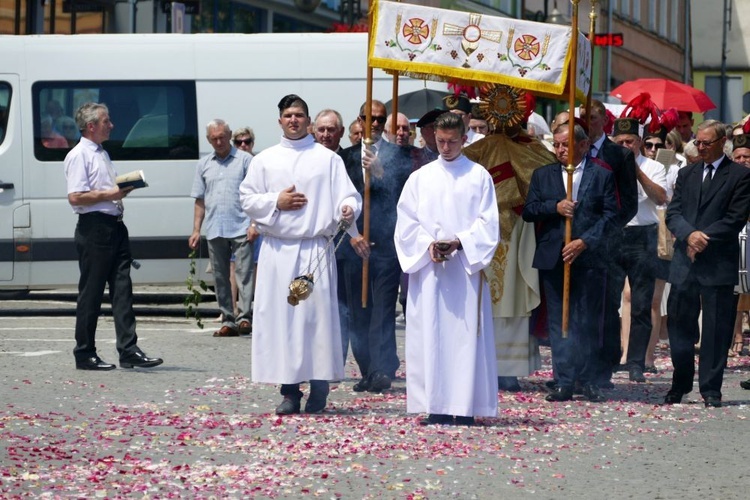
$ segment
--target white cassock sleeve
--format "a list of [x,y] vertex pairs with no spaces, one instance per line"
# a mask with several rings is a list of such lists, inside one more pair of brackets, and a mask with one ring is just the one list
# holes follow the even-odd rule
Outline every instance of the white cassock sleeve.
[[262,164],[264,159],[255,156],[251,162],[244,180],[240,186],[239,193],[241,206],[243,210],[251,219],[257,223],[269,226],[273,224],[278,216],[279,211],[276,206],[280,192],[267,192],[267,184],[264,177],[265,171]]
[[431,262],[429,254],[429,246],[435,239],[420,223],[419,216],[417,212],[420,203],[417,176],[411,175],[405,184],[397,205],[397,221],[394,236],[395,246],[399,262],[404,273],[411,274],[418,271]]
[[482,179],[483,183],[477,217],[467,230],[459,230],[456,234],[463,247],[463,251],[458,252],[467,274],[475,274],[489,265],[494,255],[500,236],[499,218],[494,184],[491,177],[487,175]]

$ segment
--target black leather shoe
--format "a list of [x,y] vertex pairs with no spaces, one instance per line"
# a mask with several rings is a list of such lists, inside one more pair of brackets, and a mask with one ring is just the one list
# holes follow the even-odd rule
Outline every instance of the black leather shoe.
[[145,355],[145,353],[139,351],[128,354],[120,359],[119,363],[121,368],[132,368],[136,367],[143,368],[148,368],[158,366],[164,362],[161,358],[150,358]]
[[704,397],[704,404],[706,408],[712,407],[713,408],[718,408],[722,407],[721,397],[713,396],[709,395]]
[[671,389],[666,395],[664,400],[664,404],[668,405],[679,404],[682,402],[682,398],[684,395],[682,392]]
[[646,381],[643,371],[640,366],[634,365],[628,369],[629,375],[629,380],[632,382],[642,383]]
[[76,369],[83,370],[106,371],[112,370],[116,369],[116,365],[107,363],[97,356],[96,356],[76,361]]
[[309,397],[307,399],[304,409],[305,413],[314,414],[321,413],[325,408],[327,404],[327,398],[329,391],[320,391],[322,390],[314,391],[311,390]]
[[750,379],[749,379],[745,381],[741,381],[740,384],[741,388],[745,389],[746,390],[750,390]]
[[455,425],[460,426],[474,426],[475,424],[475,420],[473,416],[456,416],[454,421]]
[[283,400],[280,405],[278,405],[275,411],[276,415],[283,415],[300,414],[300,398],[296,398],[291,396],[285,396]]
[[364,392],[369,390],[369,385],[370,387],[369,381],[367,377],[363,377],[360,381],[353,385],[352,390],[355,392]]
[[391,380],[388,376],[383,373],[376,373],[371,377],[368,390],[369,392],[378,393],[391,388]]
[[597,403],[606,401],[605,397],[598,386],[593,384],[588,384],[583,387],[583,395],[591,402]]
[[549,402],[559,402],[568,401],[573,398],[573,390],[569,387],[565,387],[557,386],[546,396],[545,400]]
[[419,421],[419,425],[425,426],[430,425],[453,425],[453,416],[449,415],[441,414],[429,414],[428,417],[423,419]]
[[502,391],[513,392],[520,392],[521,388],[517,377],[513,376],[498,376],[498,389]]

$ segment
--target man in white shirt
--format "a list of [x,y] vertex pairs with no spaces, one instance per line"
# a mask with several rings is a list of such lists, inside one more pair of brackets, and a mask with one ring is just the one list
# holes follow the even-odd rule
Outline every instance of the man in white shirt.
[[80,276],[77,300],[74,355],[77,369],[102,371],[116,369],[115,365],[107,363],[98,356],[95,344],[95,335],[105,287],[108,283],[116,336],[116,344],[121,368],[147,368],[157,366],[164,361],[159,358],[148,358],[137,345],[136,321],[133,309],[132,281],[130,277],[131,257],[128,231],[123,221],[123,199],[133,188],[120,189],[116,182],[116,173],[108,154],[101,145],[109,136],[114,126],[110,120],[108,109],[104,104],[85,103],[76,112],[75,119],[82,136],[81,140],[66,156],[64,165],[69,203],[78,217],[75,233],[75,242],[79,257]]
[[656,276],[655,272],[658,224],[657,206],[665,203],[667,192],[666,172],[661,164],[641,154],[642,140],[639,134],[639,121],[632,118],[619,118],[614,125],[615,143],[628,149],[633,153],[636,163],[636,175],[638,183],[638,212],[622,229],[621,245],[612,249],[612,264],[609,271],[610,284],[622,292],[626,276],[631,290],[631,306],[629,336],[623,333],[622,343],[627,352],[626,364],[631,382],[644,382],[645,358],[652,327],[651,310]]

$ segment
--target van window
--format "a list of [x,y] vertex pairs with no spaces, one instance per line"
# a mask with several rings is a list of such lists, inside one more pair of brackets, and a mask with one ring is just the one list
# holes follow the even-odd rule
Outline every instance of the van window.
[[9,117],[9,109],[11,93],[11,86],[6,82],[0,82],[0,144],[3,144],[4,139]]
[[99,102],[107,105],[114,128],[109,139],[103,145],[113,160],[146,160],[197,159],[199,155],[196,96],[194,81],[113,81],[101,82],[83,81],[67,82],[37,82],[32,87],[34,122],[34,145],[35,157],[41,161],[61,161],[80,138],[80,133],[74,119],[76,109],[82,104],[88,102]]

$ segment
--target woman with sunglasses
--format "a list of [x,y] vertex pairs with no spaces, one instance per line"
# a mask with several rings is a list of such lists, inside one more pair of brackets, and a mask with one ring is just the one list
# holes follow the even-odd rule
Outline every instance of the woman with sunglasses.
[[233,143],[235,147],[252,155],[254,155],[252,150],[254,145],[255,136],[253,130],[249,127],[242,127],[235,131],[234,132],[232,137]]
[[[656,265],[654,295],[651,308],[652,330],[645,357],[645,372],[650,373],[658,373],[655,364],[655,350],[660,339],[667,340],[666,315],[666,304],[669,291],[667,280],[669,273],[670,260],[659,258]],[[679,133],[675,130],[668,133],[663,126],[658,132],[653,133],[646,131],[643,140],[643,155],[655,160],[658,151],[663,148],[677,150],[676,143],[681,148],[682,144]],[[673,164],[665,167],[667,183],[666,189],[667,193],[667,202],[657,207],[657,211],[662,215],[672,197],[678,171],[682,165],[676,156]]]

